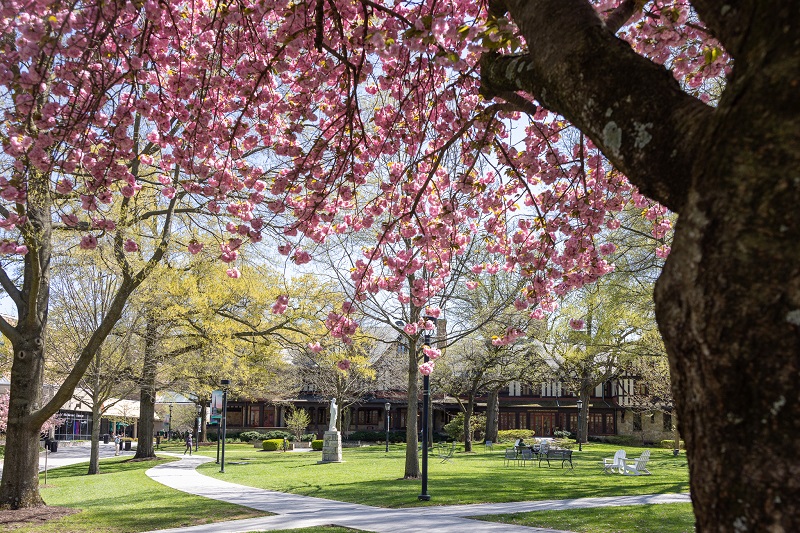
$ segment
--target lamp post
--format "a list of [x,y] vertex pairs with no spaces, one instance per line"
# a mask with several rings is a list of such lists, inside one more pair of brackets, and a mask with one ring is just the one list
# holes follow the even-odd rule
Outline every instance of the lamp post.
[[223,390],[223,401],[222,428],[221,453],[221,461],[220,463],[221,467],[220,472],[225,473],[225,454],[227,415],[227,400],[228,388],[230,384],[230,380],[226,379],[222,379],[220,383],[221,383]]
[[385,429],[386,435],[385,448],[385,452],[388,453],[389,451],[389,428],[390,424],[389,420],[391,404],[387,401],[384,406],[385,408]]
[[202,406],[198,403],[196,406],[197,413],[196,422],[195,445],[195,451],[198,451],[199,440],[200,436],[201,424],[201,420]]
[[[430,381],[429,375],[423,375],[423,406],[422,429],[422,482],[421,493],[417,498],[422,501],[430,501],[431,497],[427,492],[428,472],[428,448],[429,438],[428,429],[429,411]],[[424,364],[430,361],[424,349],[430,346],[431,338],[430,331],[426,328],[424,333],[423,358]],[[423,317],[426,324],[430,320],[435,326],[436,322],[436,318],[428,316]]]
[[583,400],[578,399],[576,403],[578,410],[578,420],[577,437],[579,445],[579,451],[582,451],[582,443],[581,434],[582,422],[582,418]]
[[168,441],[171,441],[172,431],[172,420],[173,406],[171,403],[169,406],[169,416],[168,437]]

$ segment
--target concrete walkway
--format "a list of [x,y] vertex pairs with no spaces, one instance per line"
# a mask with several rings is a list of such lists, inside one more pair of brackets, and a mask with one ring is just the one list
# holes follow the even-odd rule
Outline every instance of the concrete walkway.
[[[88,442],[77,445],[67,446],[60,442],[57,452],[41,452],[39,459],[39,468],[40,472],[44,472],[46,464],[48,470],[60,467],[89,461],[91,450],[90,443]],[[99,458],[102,459],[114,456],[114,443],[105,444],[99,443]],[[135,448],[132,450],[120,452],[120,455],[131,457],[137,452]],[[2,460],[0,460],[0,475],[2,475]]]
[[565,533],[556,530],[518,526],[473,520],[464,517],[544,510],[562,510],[608,506],[690,502],[689,494],[672,494],[503,503],[499,504],[482,504],[399,509],[384,509],[369,506],[277,492],[235,484],[202,475],[195,470],[197,466],[212,459],[207,457],[195,456],[152,468],[146,472],[149,477],[169,487],[188,493],[276,514],[276,516],[231,521],[191,527],[161,530],[157,533],[185,532],[190,533],[230,533],[300,528],[324,525],[336,525],[378,533],[410,533],[435,531],[439,533],[500,533]]

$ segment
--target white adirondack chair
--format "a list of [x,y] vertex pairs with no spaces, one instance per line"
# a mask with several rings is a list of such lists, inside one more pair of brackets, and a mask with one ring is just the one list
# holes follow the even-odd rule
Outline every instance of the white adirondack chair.
[[632,459],[623,459],[623,467],[622,471],[623,475],[632,475],[636,476],[641,475],[651,475],[651,473],[646,467],[648,461],[650,456],[650,450],[645,450],[638,458]]
[[620,449],[615,453],[613,458],[604,458],[603,465],[604,469],[604,473],[623,473],[625,466],[626,454],[625,450]]

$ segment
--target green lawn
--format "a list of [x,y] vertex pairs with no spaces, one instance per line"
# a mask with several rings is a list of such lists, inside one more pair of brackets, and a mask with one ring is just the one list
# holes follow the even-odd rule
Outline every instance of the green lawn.
[[[225,520],[263,516],[267,513],[187,494],[171,489],[152,480],[145,475],[146,470],[168,460],[134,462],[121,458],[101,460],[101,474],[90,476],[86,475],[88,463],[58,468],[48,472],[47,485],[41,487],[41,494],[48,505],[78,508],[81,512],[58,520],[15,529],[15,533],[40,532],[77,533],[117,533],[136,532],[209,523]],[[44,483],[42,475],[39,482]]]
[[690,533],[695,531],[693,513],[690,503],[683,504],[668,504],[610,507],[587,509],[575,509],[567,511],[545,511],[480,517],[482,520],[534,527],[539,527],[566,530],[578,533]]
[[[654,475],[637,477],[604,474],[600,465],[603,458],[611,456],[620,447],[600,444],[584,445],[584,452],[574,451],[574,469],[562,469],[557,462],[551,468],[532,466],[503,466],[503,450],[499,445],[493,453],[483,453],[481,445],[473,455],[457,452],[454,458],[443,464],[432,456],[429,461],[429,493],[433,497],[430,503],[419,502],[420,480],[402,480],[404,469],[404,445],[391,445],[389,455],[385,454],[383,446],[343,449],[343,464],[316,464],[321,457],[321,452],[296,453],[264,452],[247,445],[227,445],[226,451],[226,473],[219,473],[219,465],[212,463],[202,465],[199,470],[204,474],[240,484],[286,492],[383,507],[394,507],[577,498],[584,497],[687,492],[688,488],[688,472],[685,454],[674,458],[670,450],[651,449],[651,460],[647,466]],[[643,449],[634,447],[625,447],[629,456],[637,456]],[[216,457],[216,449],[201,449],[201,453]]]

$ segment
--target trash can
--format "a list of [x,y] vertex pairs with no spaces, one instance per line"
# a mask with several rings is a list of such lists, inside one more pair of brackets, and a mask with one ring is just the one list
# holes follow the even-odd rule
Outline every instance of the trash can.
[[124,448],[126,451],[130,451],[131,449],[132,442],[130,441],[124,441]]
[[50,443],[50,451],[53,452],[57,452],[58,450],[58,441],[56,440],[51,440]]
[[108,444],[110,439],[110,435],[108,434],[104,434],[103,437],[103,442],[104,444]]

